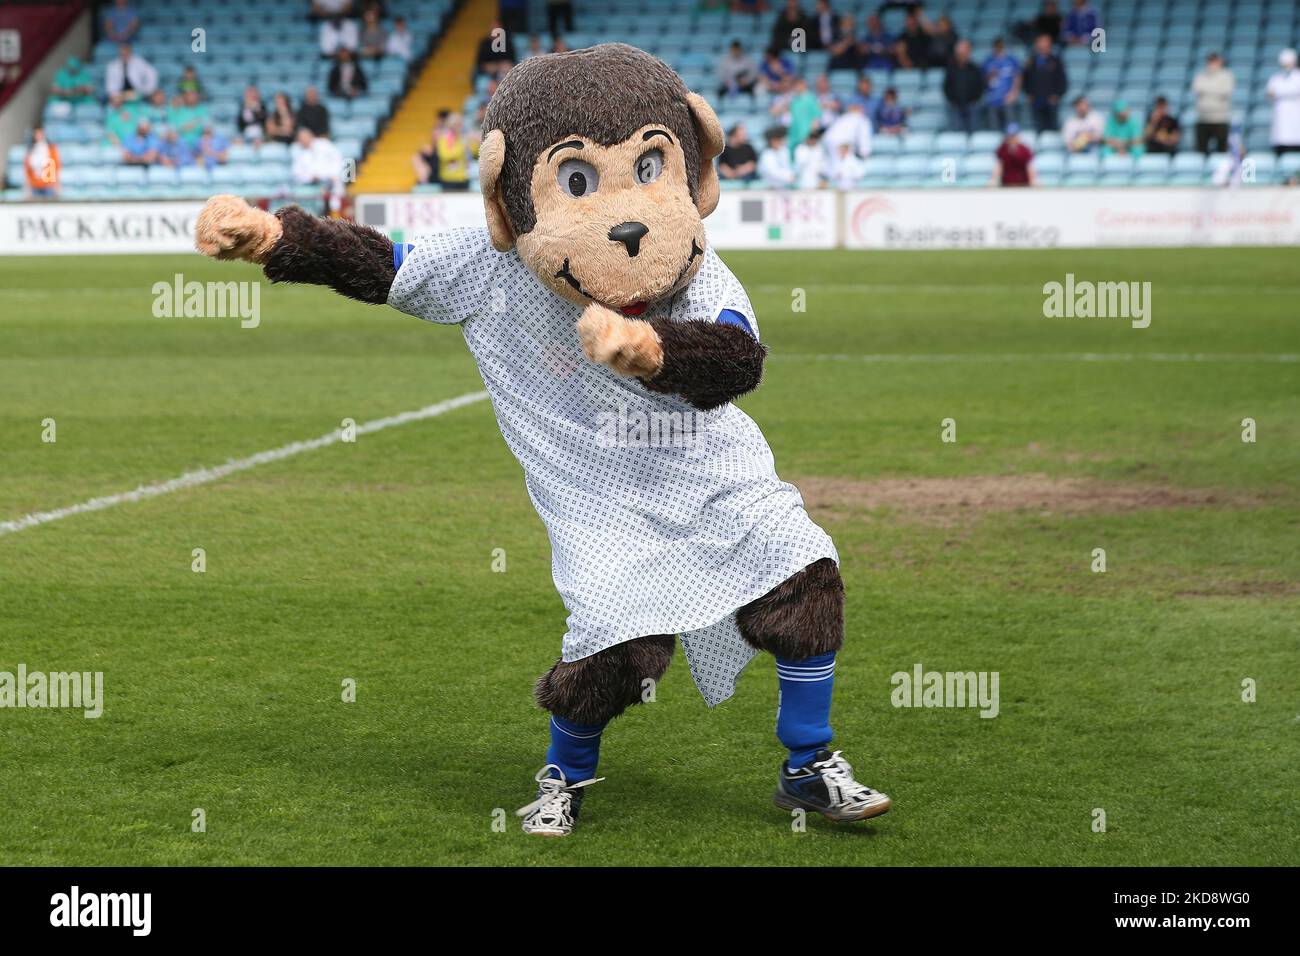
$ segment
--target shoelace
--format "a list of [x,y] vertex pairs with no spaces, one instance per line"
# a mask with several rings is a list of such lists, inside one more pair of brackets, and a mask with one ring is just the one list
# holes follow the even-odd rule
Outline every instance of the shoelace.
[[[593,778],[572,784],[568,783],[559,767],[548,763],[534,776],[541,789],[538,799],[518,809],[516,815],[522,817],[528,816],[535,811],[544,821],[569,824],[572,822],[569,812],[573,791],[602,781],[606,778]],[[549,774],[553,769],[558,776]]]
[[835,751],[828,759],[814,763],[813,768],[820,771],[831,792],[833,802],[860,803],[868,800],[877,792],[853,779],[851,766],[842,757],[840,751]]

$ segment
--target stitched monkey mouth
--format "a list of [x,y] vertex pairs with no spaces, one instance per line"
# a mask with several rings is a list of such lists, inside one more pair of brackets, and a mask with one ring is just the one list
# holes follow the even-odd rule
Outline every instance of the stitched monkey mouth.
[[[571,259],[565,256],[561,269],[554,273],[554,277],[564,280],[571,288],[589,300],[599,303],[630,317],[635,317],[644,313],[649,306],[648,302],[641,300],[622,305],[603,302],[585,290],[578,279],[571,271]],[[695,238],[692,238],[689,256],[668,288],[674,289],[686,274],[695,258],[704,254]]]

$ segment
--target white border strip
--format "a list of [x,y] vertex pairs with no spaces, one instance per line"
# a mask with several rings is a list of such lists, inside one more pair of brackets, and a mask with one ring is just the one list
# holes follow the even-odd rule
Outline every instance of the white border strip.
[[[139,501],[212,482],[255,467],[326,447],[342,441],[342,430],[336,430],[311,440],[299,441],[209,468],[201,468],[168,480],[138,487],[134,490],[95,498],[75,505],[50,511],[36,512],[11,521],[0,522],[0,536],[79,514],[101,510],[120,504]],[[432,404],[420,409],[378,419],[356,425],[355,434],[361,435],[437,416],[488,398],[487,391],[477,391]]]

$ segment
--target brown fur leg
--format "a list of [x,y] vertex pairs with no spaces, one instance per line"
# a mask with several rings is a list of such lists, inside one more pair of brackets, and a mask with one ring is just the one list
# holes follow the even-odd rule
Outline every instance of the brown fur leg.
[[737,621],[742,637],[755,648],[791,660],[798,660],[840,649],[843,642],[844,587],[837,565],[830,558],[823,558],[807,567],[737,612]]
[[667,670],[675,647],[675,637],[671,635],[656,635],[638,638],[608,648],[586,658],[572,662],[559,661],[536,683],[535,696],[542,708],[565,719],[581,724],[602,724],[622,713],[627,707],[641,702],[646,678],[658,681]]

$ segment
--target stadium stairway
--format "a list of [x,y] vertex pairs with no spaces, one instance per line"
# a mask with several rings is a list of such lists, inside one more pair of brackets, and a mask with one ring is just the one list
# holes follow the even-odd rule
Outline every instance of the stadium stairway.
[[417,180],[410,158],[428,142],[435,117],[440,110],[460,111],[472,88],[471,78],[479,42],[490,30],[497,14],[497,0],[469,0],[460,9],[418,77],[359,171],[352,192],[409,192]]

